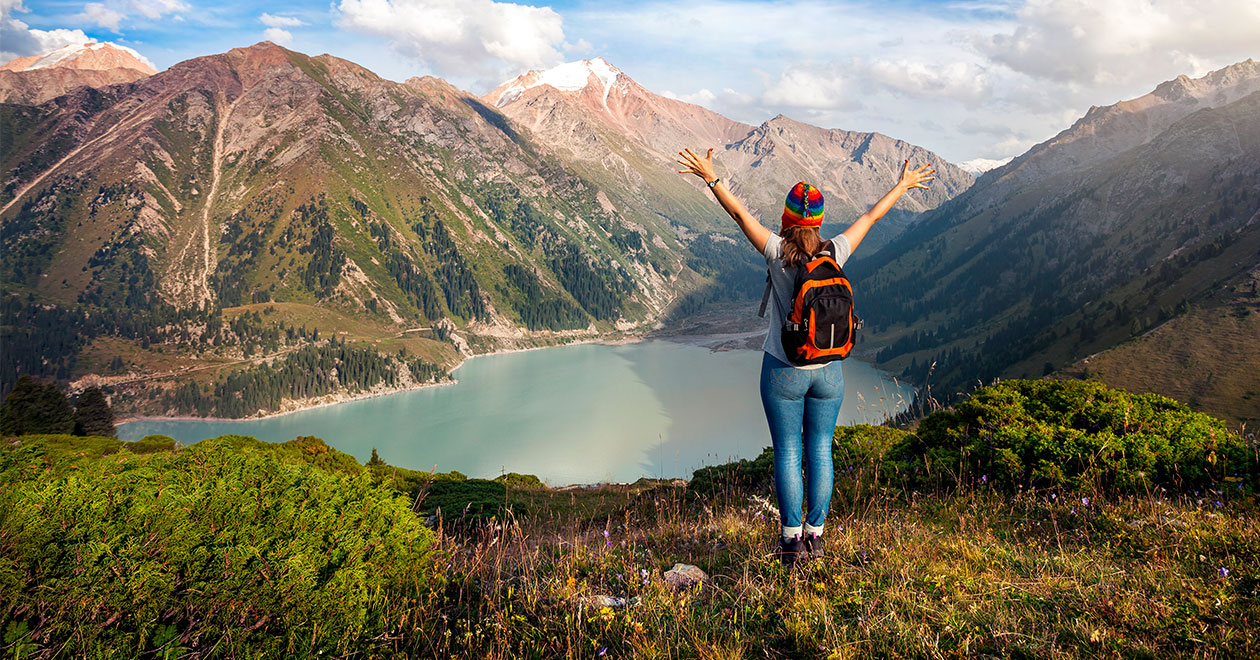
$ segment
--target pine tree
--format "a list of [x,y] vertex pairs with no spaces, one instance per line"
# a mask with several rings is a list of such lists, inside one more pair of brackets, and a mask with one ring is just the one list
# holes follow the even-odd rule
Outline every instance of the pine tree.
[[372,449],[370,458],[366,465],[371,466],[384,465],[385,463],[379,456],[375,447],[372,448]]
[[82,436],[99,436],[116,437],[116,430],[114,422],[115,416],[102,391],[97,387],[90,387],[83,391],[78,398],[74,415],[74,434]]
[[74,427],[74,411],[64,393],[54,383],[44,384],[24,374],[18,380],[14,388],[0,405],[0,433],[7,435],[40,434],[67,434],[72,432]]

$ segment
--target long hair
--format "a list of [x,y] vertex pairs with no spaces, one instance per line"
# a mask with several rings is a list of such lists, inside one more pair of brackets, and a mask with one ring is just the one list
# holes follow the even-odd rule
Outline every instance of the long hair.
[[799,225],[783,229],[780,234],[783,240],[782,245],[782,260],[787,267],[796,267],[811,259],[818,251],[822,244],[818,227],[803,226]]

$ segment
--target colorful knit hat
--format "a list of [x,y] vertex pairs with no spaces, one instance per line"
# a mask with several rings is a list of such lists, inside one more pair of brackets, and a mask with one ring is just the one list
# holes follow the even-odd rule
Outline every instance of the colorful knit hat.
[[821,226],[824,215],[824,200],[820,191],[806,182],[802,181],[794,185],[787,194],[784,211],[782,215],[782,229],[798,226],[817,227]]

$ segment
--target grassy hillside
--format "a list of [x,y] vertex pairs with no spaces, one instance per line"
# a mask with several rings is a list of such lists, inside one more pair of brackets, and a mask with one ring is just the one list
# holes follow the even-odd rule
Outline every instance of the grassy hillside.
[[[1053,171],[1015,187],[999,173],[981,178],[974,187],[931,212],[879,252],[853,264],[853,272],[879,364],[922,383],[930,369],[938,392],[951,394],[997,378],[1040,377],[1137,336],[1256,268],[1260,245],[1260,188],[1256,187],[1260,149],[1260,92],[1233,103],[1192,113],[1142,145],[1090,165]],[[1227,368],[1218,361],[1209,370]]]
[[[158,436],[131,445],[107,438],[25,436],[0,443],[0,616],[6,657],[144,657],[793,658],[936,657],[1243,658],[1260,653],[1260,524],[1254,497],[1260,486],[1255,442],[1228,433],[1220,422],[1158,396],[1126,394],[1094,384],[1021,381],[983,390],[959,408],[930,415],[914,432],[884,427],[838,428],[833,449],[838,481],[826,532],[828,555],[796,571],[783,570],[770,555],[778,528],[770,486],[773,455],[702,469],[688,484],[645,480],[626,486],[547,489],[525,475],[508,475],[495,482],[409,471],[373,461],[366,467],[312,437],[275,445],[230,435],[181,448]],[[661,577],[676,561],[697,565],[709,575],[699,586],[675,591]],[[1060,471],[1023,471],[1052,457]],[[627,597],[630,606],[612,608],[600,596]]]
[[1157,392],[1188,402],[1191,406],[1253,429],[1260,423],[1260,351],[1256,348],[1260,334],[1260,269],[1224,285],[1211,295],[1186,306],[1184,312],[1113,348],[1082,360],[1061,371],[1064,376],[1091,378],[1135,392]]

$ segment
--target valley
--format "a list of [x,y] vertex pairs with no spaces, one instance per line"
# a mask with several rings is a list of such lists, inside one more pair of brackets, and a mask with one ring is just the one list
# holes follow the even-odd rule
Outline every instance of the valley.
[[[0,388],[7,391],[20,373],[56,378],[73,389],[103,384],[125,415],[255,416],[439,382],[467,356],[578,342],[619,342],[650,336],[730,329],[722,348],[755,346],[740,317],[761,292],[765,266],[697,182],[675,174],[672,155],[681,146],[714,146],[720,173],[765,223],[775,224],[783,190],[799,179],[815,181],[827,194],[827,235],[837,232],[888,188],[904,160],[935,163],[939,178],[928,193],[912,195],[879,223],[848,265],[867,326],[855,354],[947,398],[997,378],[1084,375],[1082,360],[1117,347],[1151,329],[1210,307],[1260,263],[1260,133],[1260,66],[1249,60],[1195,79],[1182,76],[1137,99],[1091,110],[1071,127],[1013,160],[967,163],[979,178],[922,147],[876,133],[819,128],[781,115],[754,126],[648,90],[601,57],[525,73],[480,98],[431,76],[392,83],[345,59],[308,56],[265,42],[110,85],[91,80],[45,102],[0,103],[0,122],[12,145],[0,158],[0,269],[6,314]],[[1245,382],[1220,391],[1157,385],[1114,364],[1088,376],[1193,396],[1217,414],[1241,423],[1255,418]]]

